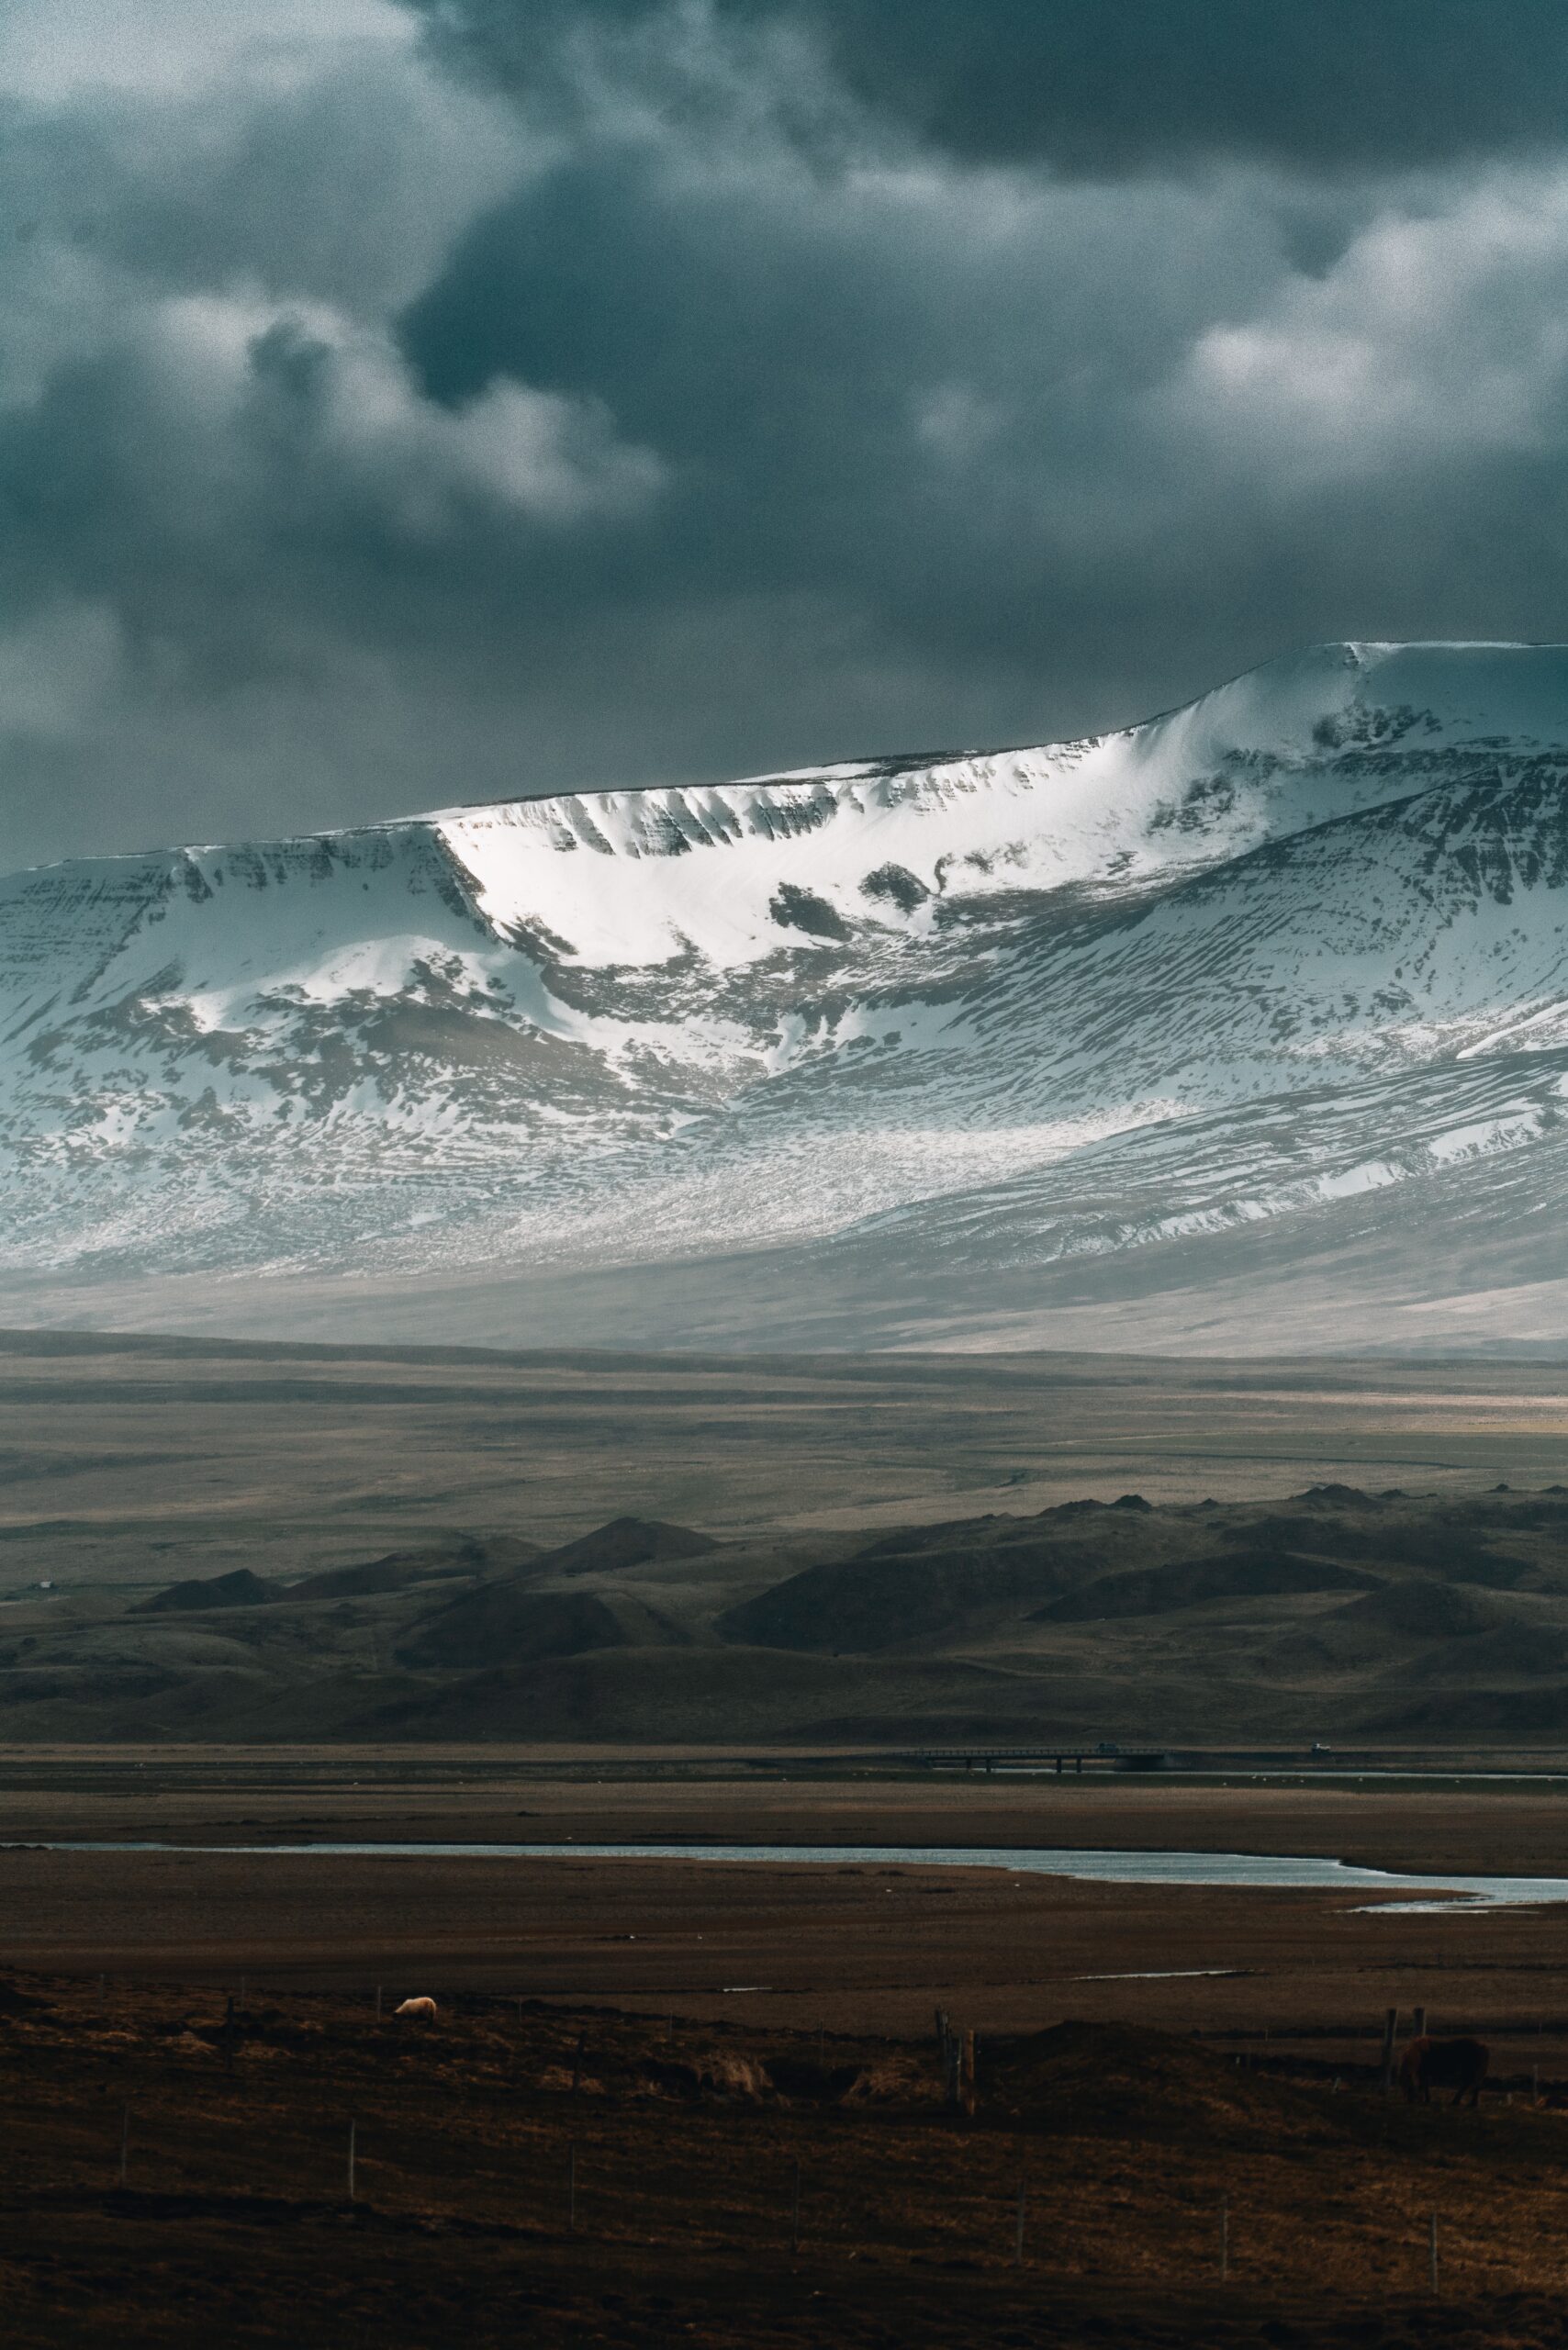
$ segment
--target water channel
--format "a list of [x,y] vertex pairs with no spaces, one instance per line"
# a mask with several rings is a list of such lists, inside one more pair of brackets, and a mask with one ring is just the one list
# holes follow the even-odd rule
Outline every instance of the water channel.
[[63,1852],[205,1853],[209,1855],[434,1860],[652,1860],[714,1863],[802,1864],[840,1868],[969,1868],[1109,1884],[1357,1893],[1374,1897],[1362,1906],[1402,1914],[1568,1903],[1568,1877],[1397,1874],[1323,1857],[1260,1853],[1059,1848],[676,1842],[610,1843],[587,1842],[530,1843],[342,1841],[218,1845],[104,1840],[0,1845],[0,1851],[39,1849]]

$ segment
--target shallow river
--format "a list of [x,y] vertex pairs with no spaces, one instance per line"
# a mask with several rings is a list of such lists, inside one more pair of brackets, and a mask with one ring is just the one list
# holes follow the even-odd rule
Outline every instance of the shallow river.
[[[1568,1877],[1399,1874],[1321,1857],[1156,1850],[1083,1850],[997,1847],[676,1843],[532,1843],[356,1841],[198,1845],[106,1841],[0,1847],[105,1853],[131,1852],[394,1859],[596,1859],[816,1864],[846,1868],[907,1866],[983,1868],[1020,1876],[1040,1874],[1103,1883],[1357,1892],[1378,1897],[1365,1906],[1398,1913],[1568,1902]],[[1397,1900],[1385,1897],[1398,1893],[1427,1897]]]

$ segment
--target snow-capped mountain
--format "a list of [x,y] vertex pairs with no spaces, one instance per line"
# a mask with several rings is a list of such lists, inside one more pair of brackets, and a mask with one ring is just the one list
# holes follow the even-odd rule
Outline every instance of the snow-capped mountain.
[[1156,721],[1097,739],[996,754],[860,763],[711,788],[586,794],[468,808],[314,838],[60,864],[0,881],[0,1315],[106,1321],[566,1342],[1227,1344],[1548,1339],[1557,1335],[1568,1057],[1568,647],[1342,643],[1287,656]]

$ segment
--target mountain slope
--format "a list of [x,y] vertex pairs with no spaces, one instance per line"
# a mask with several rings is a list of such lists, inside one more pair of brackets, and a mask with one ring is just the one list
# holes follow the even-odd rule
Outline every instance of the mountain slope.
[[1084,1316],[1142,1345],[1239,1344],[1266,1300],[1259,1343],[1548,1341],[1559,1332],[1568,1039],[1568,648],[1338,644],[1283,658],[1162,719],[1093,741],[979,756],[872,763],[700,789],[616,792],[465,809],[319,839],[67,864],[0,881],[0,1310],[12,1317],[278,1327],[309,1297],[320,1329],[740,1344],[1085,1341]]

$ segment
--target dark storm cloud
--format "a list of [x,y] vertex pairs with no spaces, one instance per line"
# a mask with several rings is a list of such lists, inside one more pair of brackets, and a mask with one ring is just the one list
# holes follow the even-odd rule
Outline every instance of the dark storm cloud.
[[[1529,633],[1538,577],[1506,561],[1527,543],[1557,572],[1562,469],[1543,425],[1560,377],[1551,321],[1568,275],[1533,192],[1422,220],[1375,219],[1340,241],[1335,267],[1305,274],[1259,188],[1065,189],[988,176],[825,175],[760,163],[742,180],[646,143],[581,151],[477,221],[401,323],[404,347],[431,396],[459,406],[503,379],[600,402],[624,434],[669,460],[669,490],[620,588],[700,611],[717,600],[818,596],[851,615],[892,669],[919,677],[910,705],[935,710],[960,675],[991,699],[997,732],[1126,714],[1301,634],[1366,633],[1392,602],[1420,631],[1468,632],[1482,577],[1489,627]],[[1473,334],[1498,351],[1496,366],[1460,352]],[[840,747],[863,747],[850,702]],[[1457,576],[1440,550],[1460,543],[1468,554]]]
[[884,749],[1035,739],[1134,717],[1308,636],[1561,633],[1568,588],[1568,162],[1537,149],[1560,86],[1556,16],[1499,6],[1459,88],[1466,9],[1386,0],[1349,37],[1339,7],[1013,8],[603,0],[398,7],[385,0],[255,0],[243,23],[196,0],[112,0],[140,29],[108,89],[100,45],[57,67],[54,0],[15,0],[0,20],[0,728],[6,864],[68,849],[277,831],[556,786],[691,779]]
[[[1557,0],[712,0],[714,33],[743,43],[761,30],[795,28],[810,36],[855,99],[955,156],[972,162],[1045,162],[1061,171],[1105,178],[1216,158],[1271,161],[1305,171],[1403,167],[1556,144],[1568,114],[1568,15]],[[632,73],[667,100],[698,92],[684,29],[694,13],[679,0],[415,0],[441,47],[518,90],[563,91],[590,61]]]
[[[1093,485],[1113,468],[1140,543],[1165,492],[1137,424],[1139,404],[1183,351],[1202,274],[1211,305],[1269,275],[1203,196],[1173,197],[1157,232],[1139,208],[1088,200],[1065,211],[1013,190],[874,182],[851,189],[778,168],[737,185],[729,171],[706,179],[641,146],[575,158],[477,222],[403,321],[403,342],[425,388],[455,407],[509,378],[600,402],[630,440],[659,450],[672,470],[668,497],[637,554],[643,592],[693,598],[816,592],[874,612],[913,654],[1003,664],[1037,655],[1042,637],[1070,626],[1107,539],[1127,540]],[[1088,519],[1094,541],[1063,560]],[[1124,298],[1104,314],[1107,275]]]

